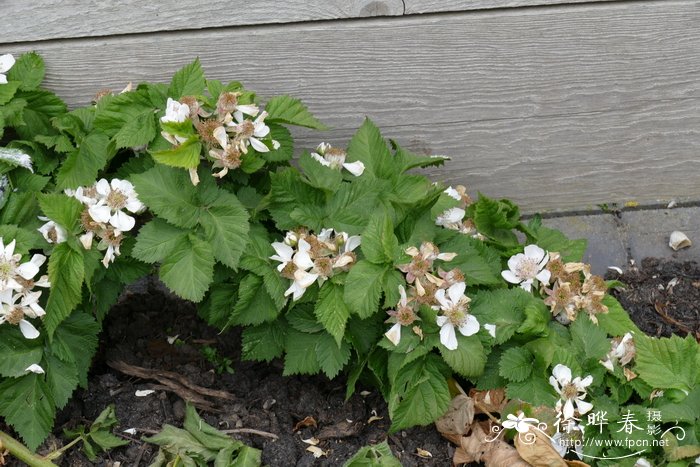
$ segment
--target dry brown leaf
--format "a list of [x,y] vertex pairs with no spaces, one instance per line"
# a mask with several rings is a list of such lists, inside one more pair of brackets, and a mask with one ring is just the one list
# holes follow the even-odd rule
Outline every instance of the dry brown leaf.
[[[457,443],[459,446],[456,450],[453,459],[455,465],[473,462],[483,462],[486,467],[530,467],[530,465],[522,459],[514,447],[501,439],[496,439],[489,442],[493,435],[487,434],[479,423],[472,423],[470,436],[464,436],[458,437]],[[454,442],[454,439],[447,438]]]
[[329,426],[324,426],[316,436],[319,440],[333,439],[349,437],[358,435],[364,425],[360,422],[355,423],[349,420],[345,420]]
[[294,425],[293,432],[295,432],[302,428],[311,427],[309,426],[317,427],[317,423],[315,419],[311,416],[308,416]]
[[492,413],[501,413],[503,409],[508,401],[506,397],[504,388],[498,388],[484,391],[480,391],[475,389],[470,389],[469,396],[473,398],[478,405],[476,407],[476,413],[485,413],[485,411]]
[[416,453],[419,457],[423,458],[428,459],[433,457],[432,453],[431,453],[428,451],[420,448],[416,448]]
[[[532,429],[526,434],[515,437],[515,445],[518,452],[522,458],[534,467],[590,467],[586,463],[578,461],[568,461],[562,458],[552,445],[550,439],[541,431],[536,429]],[[532,439],[532,443],[528,442]]]
[[318,445],[320,442],[321,441],[314,437],[313,437],[306,439],[302,439],[302,442],[314,446]]
[[322,456],[327,456],[329,451],[325,451],[320,448],[316,446],[308,446],[305,450],[311,452],[314,456],[315,458],[319,458]]
[[443,436],[452,434],[463,435],[468,432],[474,418],[474,402],[472,398],[465,395],[461,394],[453,398],[446,413],[435,422],[436,427]]

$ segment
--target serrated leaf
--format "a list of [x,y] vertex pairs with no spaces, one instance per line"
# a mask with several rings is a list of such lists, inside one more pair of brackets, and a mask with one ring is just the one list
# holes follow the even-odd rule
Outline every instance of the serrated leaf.
[[230,325],[257,325],[267,321],[271,321],[278,317],[279,310],[274,302],[267,292],[263,284],[263,280],[259,277],[253,274],[248,274],[242,280],[239,286],[238,299],[235,304],[232,311],[229,322]]
[[455,236],[452,240],[438,246],[442,252],[456,252],[457,256],[451,261],[446,263],[446,267],[452,268],[457,267],[465,274],[466,280],[469,285],[500,285],[503,281],[501,275],[500,256],[496,251],[479,240],[463,235]]
[[572,339],[572,343],[578,352],[579,360],[584,356],[589,359],[600,360],[607,354],[610,349],[610,342],[605,331],[598,325],[593,323],[585,313],[581,313],[578,317],[569,327]]
[[0,360],[0,375],[4,377],[18,377],[26,374],[26,368],[33,364],[37,364],[41,361],[43,353],[42,339],[26,339],[16,326],[5,325],[0,327],[0,353],[3,357]]
[[199,59],[196,59],[194,62],[185,66],[176,72],[171,81],[168,91],[168,96],[177,99],[183,96],[192,96],[202,94],[206,86],[204,75]]
[[202,210],[199,221],[204,230],[206,239],[211,243],[216,259],[220,262],[233,269],[237,268],[240,257],[247,245],[247,238],[249,229],[248,218],[248,213],[235,195],[219,189],[218,194],[214,201],[205,206]]
[[212,287],[209,295],[204,302],[198,306],[198,315],[211,325],[223,329],[226,325],[231,317],[231,313],[237,298],[237,288],[232,284],[216,284],[216,286]]
[[73,314],[59,325],[54,334],[51,348],[54,355],[66,362],[74,363],[78,371],[79,382],[82,387],[87,387],[87,375],[92,358],[97,348],[98,342],[98,334],[100,331],[100,326],[91,315],[81,312]]
[[57,188],[62,189],[74,189],[80,186],[90,186],[96,181],[99,171],[104,168],[108,160],[115,153],[114,146],[110,147],[110,140],[108,136],[103,133],[93,132],[84,139],[78,150],[69,154],[59,170],[57,176]]
[[275,254],[265,228],[258,225],[250,227],[249,242],[240,260],[239,267],[254,273],[260,276],[264,279],[264,285],[271,298],[274,300],[278,308],[281,309],[288,299],[283,295],[288,286],[288,281],[281,277],[275,266],[271,263],[270,256]]
[[198,166],[200,162],[200,157],[202,145],[196,138],[192,138],[183,143],[170,149],[151,152],[153,159],[159,163],[167,166],[181,168],[193,168]]
[[278,141],[280,147],[261,154],[262,158],[269,162],[283,162],[291,160],[294,154],[294,141],[291,134],[287,128],[273,123],[269,123],[268,126],[270,129],[270,137],[274,140]]
[[311,156],[306,150],[299,158],[299,165],[303,172],[309,185],[319,189],[331,192],[335,192],[339,188],[343,178],[340,171],[323,165]]
[[478,231],[497,242],[507,246],[517,246],[518,242],[517,238],[512,230],[518,224],[520,217],[519,208],[509,200],[493,200],[480,193],[478,201],[473,204],[469,207],[469,215],[473,220]]
[[700,349],[696,340],[690,334],[684,339],[674,335],[670,338],[655,338],[649,337],[637,332],[634,336],[636,352],[634,371],[638,374],[640,378],[656,389],[678,389],[684,391],[689,391],[695,387],[697,383],[698,368]]
[[514,347],[503,352],[499,364],[499,375],[511,381],[517,382],[525,380],[532,372],[533,355],[525,348],[521,347]]
[[376,265],[365,260],[361,260],[352,267],[346,279],[344,297],[346,303],[350,311],[362,318],[367,318],[378,311],[379,302],[382,291],[382,279],[387,270],[385,266]]
[[248,446],[242,446],[231,464],[215,464],[215,467],[258,467],[262,465],[262,452],[258,449]]
[[379,130],[370,119],[365,119],[362,126],[358,130],[352,138],[348,146],[346,162],[353,162],[358,160],[364,163],[366,169],[362,177],[374,177],[378,178],[391,179],[399,173],[400,168],[395,165],[393,158]]
[[153,111],[147,110],[134,119],[128,120],[124,126],[120,128],[114,137],[117,147],[118,148],[137,147],[149,144],[156,137],[156,117]]
[[335,338],[337,345],[340,345],[343,338],[347,321],[350,315],[350,311],[345,303],[344,298],[343,287],[327,281],[320,289],[314,312],[318,321],[323,325],[327,332]]
[[0,386],[0,392],[3,396],[0,400],[0,413],[7,423],[13,426],[20,435],[29,449],[33,451],[37,448],[50,432],[52,427],[55,415],[54,401],[48,386],[43,380],[43,376],[32,373],[23,377],[7,379]]
[[279,320],[269,323],[264,323],[258,326],[250,327],[246,327],[242,333],[242,357],[246,360],[269,361],[282,355],[285,343],[285,329]]
[[48,355],[45,364],[46,379],[54,399],[57,408],[61,409],[66,405],[79,383],[78,370],[75,363],[67,362],[61,360],[53,355]]
[[387,215],[380,213],[371,218],[361,237],[362,238],[361,249],[366,259],[372,263],[379,264],[393,263],[394,259],[399,255],[399,249],[398,240],[393,230],[393,224]]
[[536,244],[547,251],[560,253],[562,261],[567,262],[581,262],[587,246],[587,239],[570,240],[560,231],[542,226],[535,231],[536,237]]
[[517,330],[518,333],[533,336],[544,335],[547,331],[548,323],[551,321],[552,317],[551,313],[544,303],[538,300],[533,300],[524,308],[525,319]]
[[192,185],[186,172],[178,169],[158,165],[142,173],[133,175],[131,179],[140,200],[154,213],[176,226],[186,228],[194,227],[199,219],[200,210],[196,200],[196,188]]
[[315,349],[317,358],[321,369],[326,376],[330,379],[335,378],[349,361],[351,353],[349,345],[343,341],[339,346],[333,336],[327,333],[322,333],[318,338]]
[[507,383],[506,392],[508,399],[517,399],[531,404],[534,406],[538,405],[553,406],[556,402],[557,398],[554,393],[552,388],[545,379],[540,376],[532,375],[533,376],[523,381]]
[[5,84],[0,85],[0,105],[6,105],[15,95],[21,83],[18,81],[11,81]]
[[134,248],[132,252],[132,256],[142,261],[149,263],[153,263],[164,260],[176,247],[181,240],[187,235],[187,231],[172,225],[159,218],[155,218],[146,224],[140,229]]
[[11,167],[21,167],[33,172],[31,156],[24,151],[14,148],[10,148],[0,147],[0,163],[4,165],[8,165]]
[[125,93],[114,96],[107,96],[103,98],[98,102],[93,123],[94,128],[98,129],[106,134],[110,137],[114,137],[118,133],[125,127],[145,114],[153,114],[157,106],[152,102],[147,90],[138,90]]
[[77,199],[58,193],[38,194],[39,205],[45,216],[54,221],[63,227],[69,232],[75,232],[80,222],[80,217],[84,207]]
[[287,331],[285,348],[286,352],[283,375],[286,376],[298,374],[317,374],[320,370],[320,366],[316,352],[309,350],[314,349],[320,337],[320,333],[312,334],[302,332],[292,329]]
[[444,375],[446,368],[440,358],[433,354],[429,354],[406,365],[401,369],[391,390],[389,402],[389,410],[392,422],[390,431],[395,432],[402,429],[418,425],[428,425],[445,413],[448,408],[451,399],[446,379]]
[[603,299],[602,303],[608,307],[608,313],[600,314],[596,316],[598,320],[600,327],[604,329],[609,335],[616,336],[622,336],[628,332],[632,332],[636,334],[642,334],[642,332],[630,318],[628,314],[616,299],[610,295],[606,295]]
[[[205,447],[190,432],[165,424],[160,432],[150,437],[143,438],[146,442],[158,445],[167,450],[171,449],[181,454],[181,458],[186,454],[189,456],[199,456],[205,463],[216,458],[217,450]],[[191,466],[197,466],[193,462]]]
[[466,337],[457,332],[458,347],[454,350],[450,350],[441,345],[439,347],[440,353],[447,364],[457,373],[464,377],[471,378],[477,377],[482,374],[486,363],[486,355],[480,340],[477,336],[472,336]]
[[274,97],[268,101],[265,110],[268,114],[267,121],[272,122],[284,123],[304,127],[321,130],[329,129],[315,118],[303,103],[299,99],[284,95]]
[[395,155],[396,163],[401,167],[402,173],[414,168],[423,168],[433,166],[441,166],[450,158],[446,156],[430,156],[415,154],[399,146],[392,140],[392,144],[395,148]]
[[16,61],[13,67],[7,73],[7,79],[10,81],[16,81],[20,83],[20,89],[27,91],[37,89],[41,84],[44,78],[45,68],[44,62],[41,56],[35,52],[29,52],[21,55]]
[[225,449],[233,446],[237,448],[243,445],[240,441],[231,439],[228,435],[217,430],[213,427],[205,422],[197,413],[193,405],[189,404],[186,407],[185,419],[183,424],[183,428],[193,435],[203,446],[215,450]]
[[162,263],[160,269],[160,277],[169,289],[182,298],[196,302],[201,301],[213,279],[213,271],[215,260],[211,245],[194,235],[190,234],[179,240],[173,251]]
[[381,443],[371,446],[367,446],[363,447],[347,461],[343,465],[343,467],[401,467],[401,463],[393,454],[387,442],[385,441]]
[[62,321],[68,317],[81,300],[82,296],[81,291],[85,273],[83,251],[71,248],[66,242],[56,245],[49,259],[48,273],[51,286],[46,308],[46,316],[43,323],[50,337]]
[[501,289],[480,291],[474,295],[470,309],[470,313],[477,317],[480,323],[486,323],[495,324],[498,329],[495,340],[495,344],[500,344],[509,340],[521,325],[525,315],[524,311],[526,307],[533,299],[532,295],[519,288],[513,289]]

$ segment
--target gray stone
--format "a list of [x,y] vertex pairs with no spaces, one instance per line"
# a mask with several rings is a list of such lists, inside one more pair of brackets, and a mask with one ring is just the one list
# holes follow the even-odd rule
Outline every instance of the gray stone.
[[584,238],[589,242],[583,261],[591,264],[591,269],[594,274],[604,275],[609,266],[616,266],[624,269],[627,265],[626,231],[621,228],[619,219],[616,219],[614,215],[605,213],[588,215],[576,215],[543,219],[543,225],[562,231],[566,236],[572,239]]

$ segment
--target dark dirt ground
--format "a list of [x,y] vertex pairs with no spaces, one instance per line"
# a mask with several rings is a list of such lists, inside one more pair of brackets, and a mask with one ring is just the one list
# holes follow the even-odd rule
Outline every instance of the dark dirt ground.
[[[198,411],[209,424],[223,430],[252,428],[277,435],[276,441],[264,436],[240,433],[231,435],[261,450],[263,463],[272,466],[340,466],[362,446],[387,440],[404,466],[450,466],[454,449],[432,426],[407,430],[388,436],[389,423],[386,404],[377,391],[355,395],[346,402],[344,380],[329,381],[326,377],[283,377],[281,361],[265,364],[240,361],[240,336],[235,330],[220,335],[196,316],[194,306],[165,293],[156,281],[151,279],[130,290],[110,313],[86,390],[79,390],[57,419],[55,433],[43,446],[48,450],[63,445],[62,430],[81,424],[89,425],[105,407],[114,403],[119,424],[114,432],[131,441],[129,445],[114,449],[93,463],[87,460],[79,449],[73,448],[60,460],[60,465],[73,467],[88,466],[148,466],[157,452],[157,447],[141,441],[140,437],[154,433],[167,423],[181,427],[186,406],[181,398],[155,381],[127,375],[108,366],[106,362],[119,361],[157,371],[171,371],[202,387],[227,391],[233,395],[232,401],[208,397],[219,412]],[[625,290],[613,292],[640,328],[653,336],[694,333],[697,338],[700,332],[700,267],[695,263],[682,263],[646,258],[639,268],[631,267],[621,275],[614,273],[610,277],[626,283]],[[212,364],[201,355],[203,346],[215,347],[221,355],[231,359],[234,373],[217,375]],[[319,446],[330,453],[316,460],[301,440],[314,436],[323,440]],[[309,415],[319,424],[293,432],[294,425]],[[429,451],[434,458],[425,460],[416,454],[417,447]],[[155,393],[145,397],[135,397],[135,390],[156,389]],[[177,335],[184,344],[168,345],[167,337]],[[132,437],[121,432],[129,427],[139,431]],[[382,419],[367,424],[375,412]]]

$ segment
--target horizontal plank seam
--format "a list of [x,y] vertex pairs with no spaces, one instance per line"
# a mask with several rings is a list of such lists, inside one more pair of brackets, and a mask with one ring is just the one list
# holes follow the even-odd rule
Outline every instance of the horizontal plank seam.
[[[319,25],[343,23],[367,23],[375,21],[393,21],[420,20],[429,17],[449,16],[454,17],[458,15],[467,16],[473,16],[503,12],[511,13],[515,10],[526,11],[530,14],[539,11],[554,11],[559,10],[612,8],[632,4],[651,4],[668,5],[693,4],[696,0],[615,0],[604,2],[592,0],[587,2],[509,7],[487,8],[480,8],[472,10],[446,11],[365,17],[294,21],[286,23],[271,23],[236,26],[219,26],[199,28],[186,28],[175,30],[159,30],[107,35],[72,37],[53,39],[44,39],[32,41],[17,41],[0,43],[0,47],[4,45],[11,45],[15,47],[27,46],[29,49],[34,44],[92,41],[154,35],[164,35],[232,30],[251,30],[291,28],[307,25]],[[402,0],[404,7],[404,14],[406,10],[405,0]]]
[[[576,210],[548,211],[540,213],[526,213],[522,216],[525,220],[530,219],[537,215],[541,216],[544,219],[549,219],[574,216],[588,216],[592,215],[609,216],[617,216],[622,213],[642,211],[661,210],[665,210],[669,209],[667,203],[651,203],[633,207],[623,207],[611,211],[607,211],[600,209],[584,209]],[[690,201],[678,202],[673,209],[700,207],[700,200],[688,200]]]
[[[562,118],[566,117],[589,116],[606,114],[618,112],[626,112],[633,111],[650,103],[654,103],[696,101],[700,101],[700,96],[698,97],[691,97],[652,99],[634,101],[634,105],[612,107],[602,109],[577,112],[573,112],[542,114],[536,114],[525,116],[507,117],[445,121],[441,121],[435,120],[434,123],[441,125],[466,124],[474,124],[495,122],[510,121],[538,120]],[[399,124],[395,125],[387,124],[383,124],[382,129],[391,129],[402,128],[408,125]],[[335,127],[332,129],[345,129],[345,127]]]

